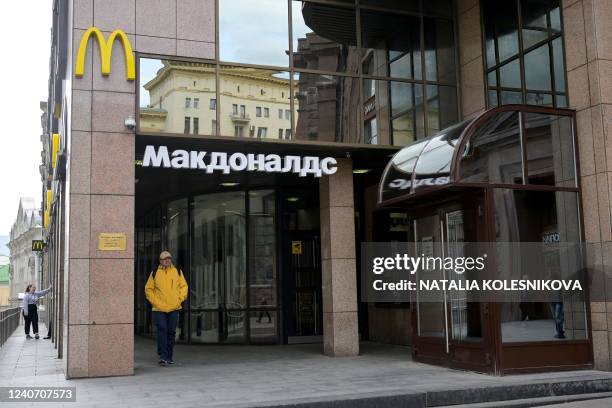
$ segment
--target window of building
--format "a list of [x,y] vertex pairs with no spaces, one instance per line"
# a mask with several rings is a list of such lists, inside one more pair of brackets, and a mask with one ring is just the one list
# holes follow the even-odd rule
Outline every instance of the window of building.
[[234,130],[235,128],[234,136],[238,137],[242,137],[244,136],[243,132],[244,128],[243,126],[235,126]]
[[240,105],[240,114],[241,118],[245,118],[246,116],[246,106],[244,105]]
[[256,117],[261,117],[262,115],[262,111],[261,107],[256,107]]
[[285,139],[289,140],[291,139],[292,131],[291,129],[286,129],[285,134]]
[[278,138],[281,139],[283,138],[283,129],[279,129],[278,134]]
[[185,117],[184,120],[184,132],[185,134],[189,134],[190,132],[190,126],[191,118],[189,117]]
[[196,109],[200,108],[199,107],[199,98],[194,98],[193,101],[193,107]]
[[516,0],[501,2],[486,0],[483,5],[484,38],[486,51],[486,64],[487,102],[490,107],[501,105],[519,103],[560,107],[567,107],[567,102],[560,5],[558,0]]
[[191,106],[191,98],[187,97],[189,98],[185,98],[185,108],[190,108]]
[[238,114],[238,105],[236,104],[232,104],[232,114],[235,116],[239,115]]
[[193,134],[199,134],[199,118],[195,117],[193,119]]
[[[290,3],[272,14],[250,0],[219,1],[219,57],[212,60],[193,61],[188,64],[168,59],[140,58],[140,99],[144,117],[153,118],[146,110],[149,100],[157,100],[169,82],[162,74],[169,69],[179,70],[187,76],[181,86],[188,86],[197,79],[199,99],[210,101],[209,110],[221,109],[219,128],[228,130],[230,136],[235,125],[248,126],[244,133],[251,133],[247,114],[232,110],[237,94],[259,106],[253,118],[273,117],[274,108],[278,110],[278,119],[288,121],[282,125],[276,125],[271,129],[293,128],[293,140],[312,140],[328,143],[366,143],[366,121],[376,117],[378,145],[402,145],[439,130],[443,125],[457,120],[457,104],[455,30],[452,12],[453,0],[407,1],[393,0],[331,1],[271,0]],[[157,124],[147,119],[138,121],[140,128],[148,131]],[[505,98],[516,98],[516,92],[511,89],[499,89]],[[549,98],[541,93],[531,92],[524,97],[536,100]],[[169,121],[164,128],[166,133],[181,133]],[[264,54],[256,47],[244,47],[245,43],[266,45]],[[543,56],[535,52],[527,62],[537,63]],[[409,88],[412,93],[402,97],[401,92]],[[546,18],[557,21],[553,14]],[[191,107],[197,104],[192,96]],[[392,108],[392,101],[401,104]],[[216,84],[221,84],[223,89],[216,89]],[[537,26],[537,21],[528,26]]]
[[267,128],[265,127],[260,127],[258,128],[257,137],[259,138],[263,138],[267,137]]

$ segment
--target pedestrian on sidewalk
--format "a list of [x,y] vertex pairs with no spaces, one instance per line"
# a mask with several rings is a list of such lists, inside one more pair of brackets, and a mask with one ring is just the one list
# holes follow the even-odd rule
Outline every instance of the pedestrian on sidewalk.
[[38,324],[37,302],[39,298],[44,296],[52,290],[52,285],[47,289],[37,292],[35,284],[29,284],[26,288],[22,302],[22,306],[25,323],[25,329],[26,339],[33,339],[30,335],[30,326],[32,326],[35,339],[39,339]]
[[145,286],[145,293],[147,300],[151,303],[153,312],[153,320],[157,329],[157,351],[159,356],[158,365],[163,366],[174,364],[173,355],[177,323],[182,304],[186,299],[188,292],[188,286],[182,271],[173,265],[172,260],[172,255],[167,250],[160,253],[159,262],[159,266],[151,273]]

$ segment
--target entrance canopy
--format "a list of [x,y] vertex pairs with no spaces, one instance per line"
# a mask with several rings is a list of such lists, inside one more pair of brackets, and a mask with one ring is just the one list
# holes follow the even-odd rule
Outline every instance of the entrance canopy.
[[474,118],[463,121],[430,137],[416,141],[396,153],[386,167],[379,186],[378,204],[382,206],[390,205],[439,190],[455,187],[530,184],[554,186],[564,188],[577,188],[574,125],[575,112],[571,110],[524,105],[507,105],[489,110]]

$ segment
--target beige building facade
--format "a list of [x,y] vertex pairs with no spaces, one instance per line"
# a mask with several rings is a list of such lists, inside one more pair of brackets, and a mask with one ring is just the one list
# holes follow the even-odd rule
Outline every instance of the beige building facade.
[[[193,292],[182,310],[177,341],[187,343],[321,343],[323,353],[335,357],[358,355],[360,339],[413,346],[415,305],[366,303],[359,297],[361,242],[406,240],[413,214],[404,208],[385,212],[377,208],[379,182],[390,157],[403,147],[498,106],[536,104],[562,110],[571,119],[575,109],[579,183],[572,191],[582,199],[578,219],[586,242],[600,245],[589,262],[608,266],[612,214],[607,161],[612,101],[612,31],[605,23],[612,14],[612,4],[605,0],[573,0],[538,2],[532,15],[525,14],[527,0],[470,0],[351,2],[278,0],[278,12],[270,13],[248,0],[55,0],[49,101],[43,155],[44,204],[50,219],[44,234],[46,281],[58,288],[49,306],[56,348],[68,378],[134,375],[134,337],[156,335],[142,288],[162,249],[170,250],[184,270]],[[589,303],[581,343],[588,351],[576,358],[576,366],[612,370],[612,311],[607,300]],[[147,148],[204,153],[205,160],[187,169],[144,165]],[[124,32],[133,52],[126,60],[121,40],[108,45],[110,72],[101,71],[106,57],[94,36],[81,40],[93,26],[107,39],[116,29]],[[496,354],[485,356],[478,370],[502,375]],[[333,158],[333,174],[316,174],[312,166]],[[548,73],[533,79],[528,68],[548,65]],[[501,16],[491,11],[491,3],[503,3],[509,12]],[[85,44],[83,75],[76,73],[81,45]],[[134,79],[130,81],[130,57],[134,58]],[[113,245],[105,240],[108,233],[117,238]],[[516,20],[499,20],[516,12]],[[298,163],[309,172],[294,172]],[[516,50],[503,48],[516,41]]]

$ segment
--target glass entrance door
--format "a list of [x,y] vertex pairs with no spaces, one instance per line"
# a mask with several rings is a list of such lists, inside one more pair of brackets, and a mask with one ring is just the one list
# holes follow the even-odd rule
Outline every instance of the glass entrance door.
[[320,242],[318,234],[313,232],[292,232],[283,246],[287,261],[286,276],[289,291],[288,304],[287,334],[289,343],[320,341],[322,334],[322,290],[321,273]]
[[[466,292],[453,291],[434,298],[425,293],[420,293],[414,308],[416,327],[413,331],[414,355],[417,360],[479,371],[490,371],[492,362],[489,352],[488,339],[483,329],[488,327],[488,305],[470,298]],[[450,205],[444,205],[423,212],[413,219],[413,224],[416,254],[428,257],[454,257],[479,256],[471,252],[479,250],[474,246],[465,243],[486,241],[486,231],[484,227],[484,208],[481,196],[472,194],[461,197]],[[440,270],[421,272],[434,279],[465,280],[470,278],[469,272],[458,274],[453,271]]]
[[192,236],[190,294],[190,341],[208,343],[272,343],[277,342],[276,240],[275,219],[275,190],[253,190],[206,194],[194,197],[191,203],[191,224]]

